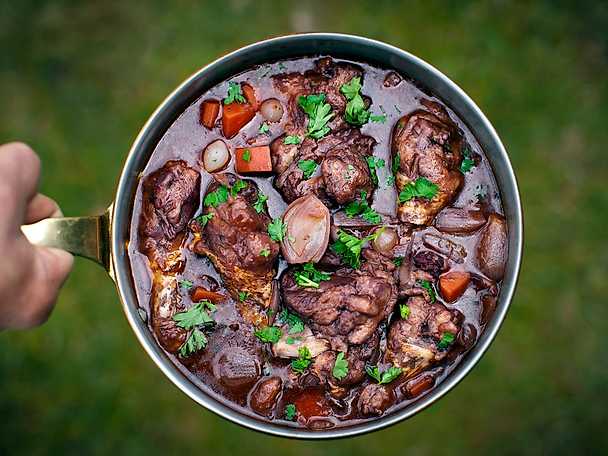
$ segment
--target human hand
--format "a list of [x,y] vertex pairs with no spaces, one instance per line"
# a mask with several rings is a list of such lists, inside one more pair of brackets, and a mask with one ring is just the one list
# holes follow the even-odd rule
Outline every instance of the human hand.
[[40,170],[40,160],[30,147],[21,143],[0,144],[0,318],[0,330],[10,328],[28,328],[42,324],[47,320],[54,306],[59,290],[72,268],[73,258],[71,254],[63,250],[31,245],[20,230],[21,225],[34,223],[43,219],[62,215],[58,206],[54,200],[37,192]]

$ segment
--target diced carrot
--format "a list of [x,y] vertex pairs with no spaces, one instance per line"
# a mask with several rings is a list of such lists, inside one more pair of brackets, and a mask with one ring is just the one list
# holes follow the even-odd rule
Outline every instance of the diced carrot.
[[466,290],[470,281],[470,273],[458,271],[452,271],[454,272],[449,272],[443,275],[439,278],[439,286],[442,297],[448,302],[452,302],[459,298]]
[[193,302],[199,302],[205,300],[207,300],[217,304],[226,300],[226,296],[220,293],[214,292],[206,289],[202,287],[194,287],[191,292],[190,295]]
[[202,102],[200,109],[200,121],[202,125],[211,130],[215,125],[216,120],[219,113],[220,107],[220,102],[217,100],[210,99]]
[[269,146],[259,146],[255,147],[236,148],[236,171],[241,174],[272,172],[272,164]]
[[257,101],[253,87],[246,83],[244,83],[241,87],[244,96],[247,101],[247,103],[253,107],[253,109],[257,111],[258,107],[258,105]]
[[243,104],[236,102],[223,106],[222,123],[222,128],[224,137],[229,138],[227,139],[234,137],[248,122],[252,120],[255,115],[255,109],[249,104]]

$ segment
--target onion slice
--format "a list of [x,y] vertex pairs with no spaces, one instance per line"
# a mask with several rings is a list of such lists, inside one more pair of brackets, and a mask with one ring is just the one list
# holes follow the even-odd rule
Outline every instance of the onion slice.
[[286,227],[286,233],[281,244],[281,251],[287,262],[291,264],[300,264],[310,262],[318,262],[323,256],[328,246],[330,230],[330,214],[328,209],[313,193],[299,198],[291,203],[286,210],[283,217],[283,221]]

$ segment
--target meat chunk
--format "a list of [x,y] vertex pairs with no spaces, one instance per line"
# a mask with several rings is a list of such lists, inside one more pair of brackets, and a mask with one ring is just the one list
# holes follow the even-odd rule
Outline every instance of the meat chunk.
[[388,335],[385,362],[401,367],[405,378],[412,377],[434,363],[439,361],[445,357],[447,352],[444,348],[440,348],[440,342],[445,332],[455,336],[459,332],[462,318],[458,311],[447,309],[443,304],[436,302],[432,304],[420,296],[413,296],[407,302],[410,312],[407,319],[401,319],[392,324]]
[[462,186],[464,180],[459,168],[462,158],[463,138],[457,126],[450,118],[446,110],[440,104],[426,100],[421,100],[425,109],[417,110],[401,118],[394,128],[391,147],[393,158],[398,157],[399,165],[396,175],[396,187],[400,191],[419,178],[424,178],[438,186],[438,191],[431,200],[420,197],[415,197],[398,205],[398,215],[401,221],[417,225],[429,225],[440,210],[452,202]]
[[444,258],[433,252],[426,250],[422,250],[413,255],[413,263],[415,267],[424,271],[430,274],[436,279],[446,268],[446,262]]
[[358,407],[361,414],[367,416],[381,416],[385,411],[394,401],[394,393],[384,385],[374,384],[368,384],[362,391],[359,397],[358,403]]
[[143,193],[142,208],[139,224],[139,250],[149,258],[153,270],[159,269],[165,272],[175,272],[182,267],[179,247],[183,241],[187,225],[194,214],[199,204],[200,182],[200,174],[184,162],[171,160],[162,167],[145,178],[143,182]]
[[190,248],[196,253],[208,257],[222,276],[225,285],[235,300],[242,301],[239,297],[239,292],[247,294],[246,302],[240,302],[241,312],[247,321],[256,325],[265,323],[267,317],[250,305],[255,303],[265,309],[270,305],[272,289],[272,280],[275,273],[275,261],[279,252],[279,244],[271,239],[267,231],[270,218],[265,212],[257,213],[253,206],[258,196],[257,186],[252,182],[244,180],[244,187],[235,193],[236,176],[229,174],[219,175],[218,180],[211,184],[207,190],[206,195],[216,191],[221,187],[230,188],[226,201],[219,203],[216,207],[209,205],[204,208],[204,215],[213,215],[202,229],[199,224],[193,223],[194,240]]
[[[394,276],[395,265],[380,255],[367,258],[359,270],[340,269],[331,275],[330,280],[321,282],[318,289],[297,286],[294,276],[295,268],[289,270],[281,277],[284,304],[289,308],[304,318],[315,336],[325,338],[330,341],[333,350],[348,352],[349,345],[365,344],[373,337],[380,323],[391,313],[397,298],[397,288]],[[366,248],[364,252],[371,251]]]
[[171,353],[177,353],[180,347],[185,343],[188,333],[185,329],[179,327],[173,319],[174,314],[186,310],[178,290],[178,283],[177,278],[171,275],[166,275],[156,271],[153,275],[150,306],[151,312],[151,325],[156,338],[164,349]]

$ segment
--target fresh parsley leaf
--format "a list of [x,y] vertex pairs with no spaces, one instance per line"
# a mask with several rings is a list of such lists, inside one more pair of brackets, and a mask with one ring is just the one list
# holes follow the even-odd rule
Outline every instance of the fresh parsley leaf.
[[330,130],[327,124],[333,118],[335,114],[330,112],[331,110],[331,105],[325,102],[325,94],[321,93],[322,94],[316,94],[304,96],[299,96],[298,100],[298,104],[308,116],[309,120],[307,130],[307,135],[315,139],[319,139],[326,135]]
[[178,281],[178,283],[181,288],[187,290],[191,289],[193,287],[193,283],[191,281],[184,279]]
[[273,326],[268,326],[256,331],[255,331],[254,335],[261,341],[267,343],[277,343],[282,336],[282,332],[280,328]]
[[294,404],[290,403],[285,406],[284,415],[286,420],[292,421],[295,419],[297,412],[296,406]]
[[318,288],[321,281],[329,281],[331,278],[330,274],[322,271],[317,270],[313,262],[309,262],[302,266],[301,270],[295,272],[294,277],[297,285],[301,287]]
[[405,257],[399,256],[394,258],[393,259],[393,263],[396,265],[394,266],[400,267],[402,265],[404,258]]
[[303,176],[305,180],[309,179],[314,173],[316,171],[317,167],[317,163],[313,160],[302,160],[298,161],[298,168],[303,171]]
[[257,213],[263,213],[265,204],[268,199],[268,197],[264,194],[258,191],[258,194],[257,199],[253,205],[254,208]]
[[214,191],[209,193],[205,196],[203,204],[206,206],[211,206],[217,208],[220,204],[225,203],[228,199],[229,193],[228,189],[225,185],[221,185]]
[[173,315],[173,319],[180,328],[187,329],[191,329],[199,325],[209,325],[214,323],[214,321],[207,311],[208,310],[212,311],[215,310],[215,306],[210,301],[204,300],[194,305],[186,311],[177,313]]
[[386,182],[386,186],[389,187],[395,184],[395,179],[394,175],[389,175],[387,178]]
[[438,185],[431,182],[427,179],[419,176],[415,181],[408,183],[399,194],[399,201],[402,203],[406,202],[416,197],[424,198],[431,201],[435,196],[439,189]]
[[269,249],[265,248],[260,251],[259,255],[264,257],[268,257],[270,254],[271,253]]
[[377,169],[381,168],[385,166],[385,160],[377,158],[373,156],[367,156],[366,159],[372,180],[375,186],[378,186],[378,182]]
[[283,309],[281,313],[280,313],[278,317],[281,322],[288,325],[289,329],[288,334],[294,334],[301,333],[304,329],[304,324],[299,316],[289,312],[287,309]]
[[418,280],[418,284],[423,288],[427,290],[430,296],[431,302],[432,303],[436,302],[436,294],[430,281],[426,280]]
[[381,115],[370,115],[370,117],[369,118],[371,122],[380,123],[385,123],[387,118],[387,116],[383,114]]
[[394,380],[402,373],[402,369],[394,366],[392,366],[382,373],[377,366],[366,366],[366,371],[368,375],[374,379],[380,384],[388,384]]
[[334,252],[340,256],[345,263],[357,270],[360,266],[360,256],[363,246],[366,242],[375,240],[380,235],[383,230],[383,228],[377,230],[372,234],[362,239],[360,239],[342,230],[338,230],[338,239],[333,243],[331,247]]
[[448,348],[454,341],[455,337],[455,335],[449,332],[444,332],[442,335],[441,339],[437,345],[439,349],[444,350]]
[[233,198],[237,197],[238,192],[246,188],[247,187],[247,183],[245,181],[241,180],[237,180],[233,186],[231,188],[230,192]]
[[391,169],[393,174],[396,174],[399,169],[400,165],[400,157],[398,153],[394,155],[392,159],[392,164]]
[[368,122],[371,113],[365,108],[365,104],[360,93],[361,88],[360,77],[356,76],[346,83],[341,86],[340,90],[348,101],[345,110],[345,120],[349,123],[356,126],[360,126]]
[[270,132],[270,128],[268,124],[265,122],[264,122],[260,125],[259,129],[259,133],[262,134],[266,134]]
[[240,84],[232,82],[230,82],[229,85],[226,98],[224,98],[224,104],[228,105],[234,102],[242,103],[246,103],[246,99],[244,98]]
[[298,353],[299,357],[291,362],[291,367],[294,372],[301,374],[309,367],[312,362],[311,354],[309,350],[306,346],[299,347]]
[[280,218],[274,218],[268,226],[268,234],[270,235],[271,239],[278,242],[282,241],[286,233],[287,227]]
[[203,227],[213,218],[214,214],[213,213],[210,213],[206,214],[202,214],[195,218],[195,221],[199,223],[200,226]]
[[382,219],[380,215],[373,209],[369,205],[366,199],[366,192],[362,190],[361,195],[361,199],[351,202],[345,206],[345,212],[347,217],[351,218],[358,215],[361,215],[363,219],[371,223],[376,224],[381,223]]
[[283,143],[286,145],[297,145],[301,143],[301,139],[297,136],[293,135],[289,135],[284,137]]
[[341,380],[346,377],[349,371],[348,365],[348,361],[344,357],[344,352],[339,352],[337,356],[332,370],[332,374],[336,379]]
[[178,353],[180,357],[185,358],[198,351],[205,348],[208,342],[208,341],[205,335],[200,329],[194,328],[191,332],[185,343],[181,346]]
[[401,318],[404,319],[404,320],[408,318],[411,312],[411,311],[408,305],[406,304],[401,304],[399,308]]
[[468,172],[475,166],[475,162],[472,158],[471,151],[467,144],[465,145],[463,149],[463,155],[464,157],[462,161],[460,166],[460,170],[462,174],[466,174]]
[[240,302],[243,302],[248,299],[249,295],[249,293],[245,291],[239,291],[238,293],[238,297]]
[[242,158],[245,162],[250,162],[251,160],[251,150],[248,148],[243,151]]

